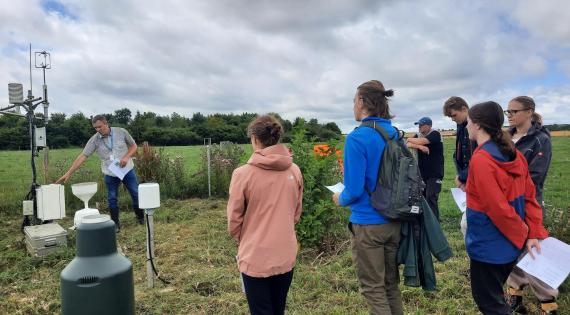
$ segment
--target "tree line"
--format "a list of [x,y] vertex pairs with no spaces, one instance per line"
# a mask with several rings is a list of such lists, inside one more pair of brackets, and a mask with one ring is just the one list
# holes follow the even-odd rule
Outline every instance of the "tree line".
[[[104,114],[111,126],[127,128],[137,143],[147,141],[154,146],[175,146],[204,144],[204,138],[211,138],[213,143],[218,143],[222,141],[230,141],[234,143],[248,143],[247,130],[248,124],[256,117],[256,113],[228,114],[214,114],[206,115],[199,113],[195,113],[189,118],[176,113],[169,115],[162,116],[152,112],[136,112],[133,117],[131,110],[123,108],[110,113]],[[64,113],[52,113],[46,129],[46,135],[48,147],[55,148],[82,147],[95,132],[91,124],[91,117],[87,117],[81,111],[68,116]],[[27,120],[22,117],[3,115],[0,119],[0,150],[16,150],[29,148],[29,137]],[[309,138],[321,142],[341,138],[341,131],[335,122],[320,123],[314,118],[306,121],[299,116],[292,122],[274,113],[273,115],[280,120],[284,129],[283,142],[291,142],[293,127],[304,122]],[[43,126],[42,120],[37,120],[37,126]]]

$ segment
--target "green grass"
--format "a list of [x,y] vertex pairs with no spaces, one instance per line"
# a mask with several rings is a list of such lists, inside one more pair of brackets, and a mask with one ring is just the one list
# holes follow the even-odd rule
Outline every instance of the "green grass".
[[[138,314],[247,314],[247,303],[240,289],[237,267],[235,263],[236,244],[226,233],[225,199],[204,200],[191,199],[182,201],[166,200],[155,216],[155,239],[157,268],[163,276],[172,280],[172,284],[168,286],[158,282],[153,290],[146,287],[145,248],[145,229],[135,224],[133,213],[122,213],[122,230],[117,238],[122,252],[133,262],[136,308]],[[69,235],[69,247],[43,259],[30,257],[26,251],[20,229],[21,218],[18,211],[3,215],[3,226],[0,231],[0,313],[31,314],[56,314],[60,312],[59,273],[74,258],[75,240],[73,233]],[[288,299],[287,314],[366,314],[366,304],[359,291],[350,251],[349,236],[346,232],[346,237],[337,240],[335,250],[328,253],[321,253],[309,248],[302,248]],[[435,264],[439,289],[435,292],[425,292],[418,288],[401,287],[406,314],[477,314],[467,279],[468,261],[459,227],[460,213],[453,204],[448,189],[453,183],[453,165],[448,158],[443,191],[440,196],[440,207],[443,218],[443,227],[455,254],[448,262]],[[570,138],[553,138],[554,156],[545,192],[545,199],[550,208],[567,211],[569,202],[568,176],[570,172]],[[27,187],[29,169],[25,166],[17,167],[28,155],[22,152],[0,152],[0,160],[4,167],[2,190],[8,192],[1,197],[10,199],[10,191],[16,191],[16,183],[22,182],[24,194]],[[168,148],[167,152],[189,156],[186,161],[189,172],[197,161],[191,154],[197,147]],[[570,314],[569,281],[561,286],[560,304],[562,314]],[[52,158],[74,157],[80,149],[51,151]],[[537,313],[535,299],[527,292],[527,307]],[[98,178],[98,160],[91,158],[88,166],[93,168],[93,177]],[[446,139],[446,158],[451,155],[452,143]],[[63,227],[70,227],[72,219],[68,217],[60,222]]]
[[[0,213],[15,215],[22,212],[22,201],[30,190],[32,178],[31,158],[29,151],[0,151]],[[78,154],[83,150],[79,148],[49,150],[49,170],[46,178],[44,163],[44,157],[45,151],[41,151],[36,159],[37,181],[40,185],[52,183],[67,171]],[[70,184],[91,181],[99,182],[99,188],[97,194],[91,199],[91,203],[100,202],[105,202],[106,198],[99,158],[94,154],[85,163],[72,177],[66,188],[66,201],[68,213],[83,204],[71,194]],[[184,157],[184,168],[187,174],[194,174],[199,170],[201,163],[201,151],[204,146],[179,146],[177,147],[163,147],[164,152],[172,157],[179,156]],[[120,204],[128,203],[128,194],[120,193]],[[243,163],[252,150],[250,145],[242,145],[247,154],[244,158]]]

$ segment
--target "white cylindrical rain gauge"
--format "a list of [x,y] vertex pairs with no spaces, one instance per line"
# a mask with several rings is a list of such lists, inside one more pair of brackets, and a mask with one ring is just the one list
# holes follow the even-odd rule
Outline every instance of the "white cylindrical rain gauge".
[[158,183],[146,183],[138,185],[139,191],[138,190],[139,197],[139,209],[155,209],[160,207],[160,192]]

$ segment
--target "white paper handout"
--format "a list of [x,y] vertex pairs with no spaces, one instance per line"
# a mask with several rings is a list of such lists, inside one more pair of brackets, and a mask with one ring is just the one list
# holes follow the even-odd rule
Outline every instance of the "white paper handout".
[[344,184],[340,182],[332,186],[324,186],[328,189],[334,193],[340,193],[344,190],[345,186],[343,185]]
[[124,167],[120,167],[120,160],[113,160],[109,166],[109,168],[108,166],[109,171],[122,180],[123,180],[124,176],[133,168],[129,167],[128,164]]
[[558,288],[562,282],[566,279],[570,272],[570,264],[567,263],[570,259],[570,245],[567,244],[553,237],[550,237],[540,241],[541,251],[539,255],[533,247],[533,252],[535,259],[532,259],[528,253],[517,263],[517,266],[527,273],[534,276],[547,284],[554,289]]
[[459,188],[451,188],[451,191],[453,198],[457,205],[460,211],[463,213],[466,211],[466,195],[465,191],[464,191]]

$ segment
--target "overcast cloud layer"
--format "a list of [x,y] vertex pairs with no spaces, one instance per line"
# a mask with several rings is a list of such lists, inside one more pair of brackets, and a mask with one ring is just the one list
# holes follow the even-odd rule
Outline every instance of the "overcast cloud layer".
[[[197,111],[204,113],[277,112],[289,120],[299,116],[337,122],[345,133],[357,125],[352,115],[352,99],[357,86],[366,80],[377,79],[397,92],[391,102],[397,125],[409,130],[420,116],[432,116],[435,128],[451,128],[453,123],[442,116],[442,103],[451,95],[463,96],[470,104],[493,99],[505,107],[509,99],[519,95],[531,95],[537,102],[537,111],[543,114],[546,123],[568,123],[570,115],[570,6],[566,0],[548,1],[374,1],[370,0],[302,1],[223,0],[219,1],[120,1],[100,0],[68,1],[0,0],[0,106],[8,105],[7,86],[8,82],[22,82],[28,89],[28,42],[34,51],[47,50],[52,54],[52,68],[47,74],[52,112],[95,114],[127,107],[134,111],[152,111],[165,115],[175,112],[187,116]],[[41,72],[34,69],[34,95],[40,95]]]

